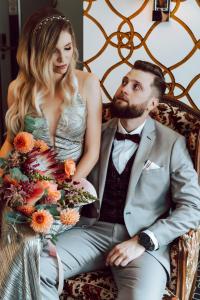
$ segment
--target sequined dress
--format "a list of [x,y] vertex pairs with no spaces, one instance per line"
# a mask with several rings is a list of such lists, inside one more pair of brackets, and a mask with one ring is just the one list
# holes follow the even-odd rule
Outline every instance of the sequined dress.
[[[34,233],[25,226],[19,231],[24,230],[24,237],[21,238],[13,232],[11,237],[11,243],[8,242],[6,222],[2,221],[2,236],[0,242],[0,300],[40,300],[39,277],[39,261],[41,250],[40,238],[33,234]],[[56,150],[58,159],[62,161],[68,158],[72,158],[77,162],[81,157],[83,150],[83,144],[86,126],[87,111],[85,102],[82,100],[80,95],[78,94],[72,105],[66,108],[63,115],[60,118],[57,125],[54,141],[51,140],[50,136],[48,123],[45,117],[37,117],[29,115],[26,116],[24,122],[24,130],[33,134],[36,139],[41,139]]]

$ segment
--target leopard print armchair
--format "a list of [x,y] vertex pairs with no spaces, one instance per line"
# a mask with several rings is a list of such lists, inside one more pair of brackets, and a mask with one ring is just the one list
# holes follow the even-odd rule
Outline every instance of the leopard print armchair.
[[[171,277],[162,300],[190,300],[193,293],[195,280],[195,276],[198,262],[200,238],[200,229],[198,230],[193,230],[177,239],[172,243],[170,252],[171,262]],[[181,102],[172,98],[165,96],[159,106],[150,114],[153,118],[185,136],[188,148],[196,170],[199,176],[200,172],[200,113]],[[63,300],[75,299],[80,300],[114,300],[117,294],[117,290],[111,274],[109,270],[105,271],[101,271],[86,273],[70,279],[65,282],[63,294],[59,297]],[[111,118],[109,108],[110,104],[103,104],[103,123]]]

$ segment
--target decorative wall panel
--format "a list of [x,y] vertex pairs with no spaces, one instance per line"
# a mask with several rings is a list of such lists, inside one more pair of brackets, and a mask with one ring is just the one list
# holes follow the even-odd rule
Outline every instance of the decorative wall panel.
[[122,76],[129,71],[134,61],[138,59],[147,60],[156,63],[163,69],[168,87],[167,94],[175,96],[178,100],[182,101],[196,109],[200,109],[200,20],[200,8],[198,0],[188,0],[182,1],[178,0],[171,3],[170,22],[152,22],[153,0],[88,0],[84,2],[84,65],[85,69],[94,73],[100,78],[103,94],[103,101],[107,101],[111,99],[121,81]]

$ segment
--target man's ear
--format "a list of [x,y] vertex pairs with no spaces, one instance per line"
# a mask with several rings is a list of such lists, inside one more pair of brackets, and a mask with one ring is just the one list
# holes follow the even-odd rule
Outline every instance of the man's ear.
[[155,96],[153,96],[149,102],[148,109],[149,112],[157,107],[159,103],[159,98],[158,98]]

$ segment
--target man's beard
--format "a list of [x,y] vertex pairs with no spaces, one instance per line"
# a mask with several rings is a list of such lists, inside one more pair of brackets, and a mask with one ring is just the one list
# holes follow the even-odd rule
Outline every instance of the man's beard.
[[147,102],[144,103],[139,105],[129,105],[127,102],[127,105],[122,106],[116,102],[119,99],[114,97],[112,102],[111,103],[110,110],[112,117],[115,117],[124,119],[128,119],[137,118],[141,117],[144,113],[147,107]]

